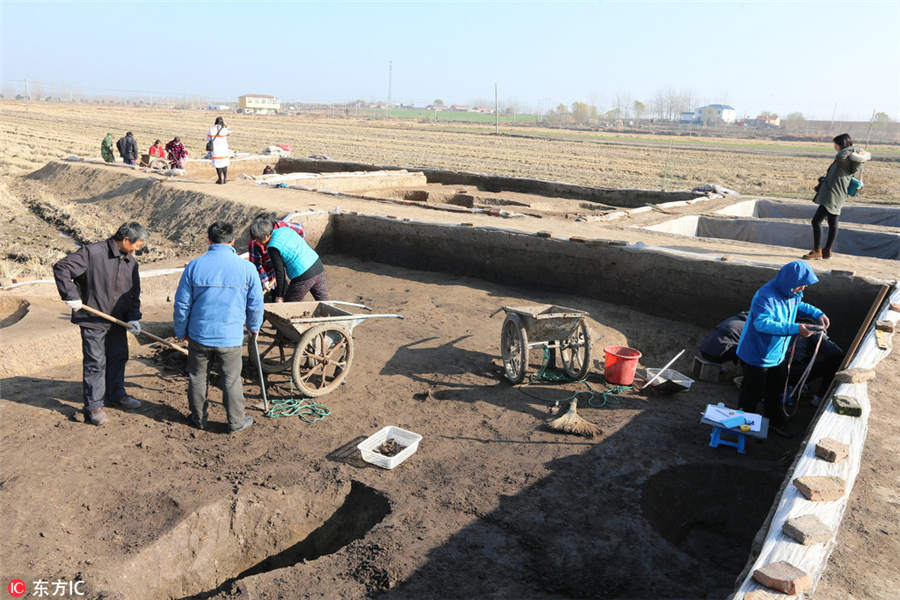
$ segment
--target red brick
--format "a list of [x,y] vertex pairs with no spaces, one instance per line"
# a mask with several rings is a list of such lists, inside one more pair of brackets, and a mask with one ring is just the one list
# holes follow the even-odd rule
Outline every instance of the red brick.
[[762,585],[792,595],[800,594],[811,587],[811,583],[807,573],[785,561],[779,561],[765,566],[754,571],[753,578]]

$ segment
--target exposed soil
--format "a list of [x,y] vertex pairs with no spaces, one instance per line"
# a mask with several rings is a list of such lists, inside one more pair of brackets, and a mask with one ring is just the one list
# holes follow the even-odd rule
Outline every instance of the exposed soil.
[[[547,597],[592,595],[600,588],[610,597],[721,597],[729,591],[797,443],[776,439],[751,447],[749,456],[707,447],[709,431],[696,420],[705,403],[735,399],[732,385],[697,383],[687,394],[650,396],[631,392],[582,402],[579,411],[605,431],[592,441],[548,431],[542,426],[553,401],[585,387],[581,384],[513,388],[503,381],[498,356],[500,319],[486,318],[498,305],[555,302],[589,310],[596,347],[624,344],[642,349],[644,365],[660,365],[675,347],[695,344],[705,332],[697,326],[652,317],[585,298],[521,292],[476,280],[412,271],[337,256],[326,259],[333,296],[404,313],[405,321],[373,320],[356,329],[357,359],[344,387],[323,399],[333,414],[312,426],[294,418],[266,419],[253,410],[257,424],[239,435],[226,436],[220,391],[212,389],[211,430],[200,432],[186,425],[185,374],[151,347],[134,347],[128,373],[129,390],[145,403],[137,412],[112,411],[110,424],[99,429],[75,421],[80,387],[80,363],[4,379],[4,507],[0,515],[10,526],[10,543],[21,550],[3,562],[12,572],[36,578],[81,573],[94,591],[117,590],[108,573],[147,560],[161,540],[174,552],[178,524],[220,499],[248,503],[248,494],[323,490],[357,481],[388,497],[392,511],[358,539],[317,558],[250,571],[259,560],[205,576],[206,586],[173,588],[183,594],[225,598],[238,583],[260,598],[286,597],[298,588],[315,597],[360,596],[390,589],[399,597],[442,597],[451,584],[460,596]],[[419,452],[392,472],[364,466],[357,454],[340,451],[388,423],[422,433]],[[172,308],[162,294],[178,280],[173,275],[145,292],[146,327],[164,335]],[[735,520],[729,510],[684,512],[677,505],[734,508],[746,518]],[[244,379],[248,405],[260,401],[257,379]],[[756,495],[748,496],[735,481],[757,478]],[[303,541],[305,536],[266,551],[274,556]],[[246,551],[253,557],[266,550],[257,543]],[[593,388],[607,389],[595,375]],[[714,476],[717,468],[735,479]],[[72,327],[61,320],[52,327]]]
[[[580,397],[579,413],[604,431],[592,440],[552,432],[544,426],[551,404],[587,387],[582,384],[509,386],[498,361],[500,318],[487,317],[501,305],[556,303],[589,311],[596,360],[606,345],[627,345],[643,351],[642,366],[662,366],[679,348],[695,346],[710,325],[671,321],[584,297],[505,287],[470,278],[404,269],[339,255],[324,256],[332,297],[404,314],[406,320],[370,320],[355,330],[356,358],[344,386],[322,399],[332,415],[311,425],[296,418],[268,419],[251,407],[256,424],[241,434],[227,436],[220,390],[211,388],[211,428],[202,432],[187,426],[186,379],[178,356],[134,343],[127,378],[129,391],[145,403],[137,412],[110,409],[111,421],[100,429],[78,421],[81,370],[78,337],[51,285],[16,289],[2,304],[4,377],[2,384],[0,519],[9,526],[2,575],[30,581],[83,577],[93,598],[365,597],[500,597],[721,598],[731,591],[757,529],[795,453],[799,439],[751,443],[748,456],[707,446],[709,430],[696,421],[706,403],[736,402],[732,385],[698,382],[687,392],[669,396],[631,391],[607,396],[600,363],[588,379],[595,395]],[[900,411],[898,358],[891,356],[879,366],[879,381],[870,387],[874,412],[862,469],[818,598],[889,598],[900,585],[900,549],[897,545],[898,460],[892,448],[892,415]],[[160,249],[175,257],[157,266],[176,266],[202,251],[203,224],[212,214],[243,221],[262,207],[279,212],[332,207],[339,201],[317,194],[172,182],[186,204],[177,217],[159,215]],[[40,212],[21,211],[21,248],[38,248],[26,234],[48,227],[55,206],[72,220],[57,219],[88,240],[127,214],[113,212],[113,203],[151,215],[157,190],[132,173],[94,182],[102,195],[66,183],[66,170],[48,169],[54,195]],[[355,444],[387,424],[423,434],[417,454],[389,472],[361,462]],[[148,279],[143,287],[144,327],[163,337],[171,336],[171,298],[178,274]],[[670,237],[599,225],[587,233],[696,245],[703,251],[784,260],[784,249],[761,249],[750,244],[674,240]],[[548,220],[515,223],[518,228],[584,235],[592,225]],[[843,257],[831,265],[884,276],[891,262]],[[357,201],[346,206],[415,217],[415,208]],[[262,401],[254,369],[246,370],[244,387],[249,407]],[[14,180],[17,201],[47,188]],[[458,216],[430,212],[428,218],[459,220]],[[532,372],[540,366],[540,352],[531,353]],[[803,406],[798,419],[804,423],[812,409]],[[672,367],[689,372],[686,357]]]

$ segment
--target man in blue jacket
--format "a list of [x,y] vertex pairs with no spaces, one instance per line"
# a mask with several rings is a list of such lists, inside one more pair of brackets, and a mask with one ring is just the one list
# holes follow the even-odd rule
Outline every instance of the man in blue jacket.
[[792,436],[781,407],[787,371],[784,361],[792,335],[809,337],[817,330],[815,326],[797,322],[797,316],[819,321],[825,329],[831,324],[828,317],[819,309],[802,301],[803,292],[807,286],[817,283],[818,279],[806,261],[797,260],[783,266],[775,278],[767,283],[757,291],[753,298],[750,311],[738,345],[737,354],[741,361],[744,377],[740,393],[740,409],[753,413],[760,398],[765,398],[765,415],[770,419],[774,432],[787,438]]
[[183,273],[176,292],[174,307],[174,328],[176,337],[189,339],[188,373],[189,377],[188,392],[192,424],[202,430],[206,427],[208,416],[207,380],[210,361],[218,358],[221,362],[223,382],[222,387],[229,429],[233,433],[244,430],[253,424],[253,419],[245,415],[241,380],[243,333],[244,325],[253,336],[259,332],[263,317],[263,299],[259,276],[251,263],[238,257],[234,249],[234,228],[229,222],[217,221],[208,228],[209,249],[206,254],[190,262]]

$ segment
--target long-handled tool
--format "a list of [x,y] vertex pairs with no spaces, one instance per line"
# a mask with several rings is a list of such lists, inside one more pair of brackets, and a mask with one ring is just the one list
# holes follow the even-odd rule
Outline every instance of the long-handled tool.
[[[103,312],[83,304],[81,310],[85,311],[100,317],[125,328],[130,331],[133,328],[129,324]],[[146,331],[142,330],[139,333],[182,353],[188,356],[188,350],[182,346],[180,346],[169,341],[154,335]]]
[[251,332],[250,337],[253,344],[254,353],[256,357],[261,389],[264,403],[265,412],[268,413],[269,409],[269,404],[267,399],[266,386],[262,367],[261,358],[258,349],[258,345],[257,341],[258,337],[258,332]]
[[683,349],[672,359],[652,378],[645,383],[640,389],[641,390],[646,388],[657,379],[686,351]]

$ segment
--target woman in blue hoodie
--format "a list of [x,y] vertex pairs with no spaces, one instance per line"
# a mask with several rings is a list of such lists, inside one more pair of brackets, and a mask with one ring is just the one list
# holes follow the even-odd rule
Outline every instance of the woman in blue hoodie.
[[831,324],[828,317],[819,309],[802,301],[803,292],[807,286],[817,283],[818,279],[806,261],[797,260],[783,266],[775,278],[764,285],[754,295],[748,317],[738,345],[737,354],[741,361],[744,375],[740,393],[740,409],[753,413],[760,398],[765,398],[765,416],[769,418],[776,433],[785,437],[792,437],[781,409],[781,400],[784,390],[786,375],[786,366],[784,362],[792,336],[810,337],[815,332],[815,327],[797,322],[798,316],[818,321],[826,328]]

